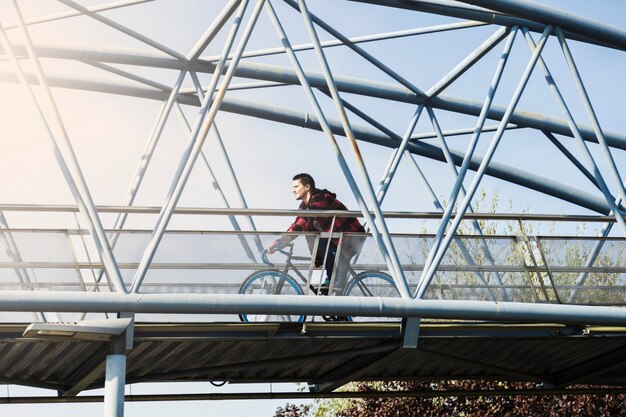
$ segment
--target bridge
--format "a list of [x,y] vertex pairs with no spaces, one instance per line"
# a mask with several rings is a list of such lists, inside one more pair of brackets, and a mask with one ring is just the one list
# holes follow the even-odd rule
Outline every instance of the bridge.
[[[299,0],[228,0],[203,6],[201,12],[183,4],[175,11],[164,1],[128,0],[86,6],[71,0],[60,0],[48,10],[31,10],[28,2],[15,1],[0,8],[0,87],[3,99],[3,200],[0,205],[0,381],[55,392],[52,396],[0,398],[0,403],[104,401],[105,416],[123,416],[126,384],[210,381],[214,383],[308,382],[310,393],[234,393],[231,398],[321,397],[366,395],[334,391],[350,381],[471,379],[535,382],[537,395],[571,391],[571,385],[612,386],[601,392],[622,391],[626,380],[626,298],[625,135],[617,97],[624,90],[626,31],[526,0],[390,1],[343,1],[325,5]],[[320,186],[331,188],[353,211],[316,211],[318,218],[358,217],[367,228],[364,234],[331,230],[289,234],[293,244],[270,256],[265,250],[299,214],[289,196],[290,178],[301,170],[313,173]],[[346,278],[331,277],[327,296],[320,295],[325,270],[310,259],[323,239],[337,239],[338,246],[360,242]],[[201,399],[212,396],[175,393],[125,398],[129,400]],[[170,38],[154,28],[145,15],[171,30]],[[90,396],[88,391],[104,387],[104,397]]]

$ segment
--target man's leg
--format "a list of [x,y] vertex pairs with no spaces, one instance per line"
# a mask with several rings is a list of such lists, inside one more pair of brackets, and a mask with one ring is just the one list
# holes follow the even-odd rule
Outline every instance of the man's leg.
[[326,273],[326,276],[322,278],[320,283],[321,287],[320,291],[322,295],[327,295],[334,267],[336,254],[336,247],[331,243],[327,253],[328,238],[323,238],[319,240],[317,251],[315,258],[316,258],[315,264],[317,267],[324,265],[324,269]]
[[341,295],[347,283],[347,281],[350,263],[350,258],[345,257],[343,254],[339,254],[337,260],[337,265],[334,272],[333,293],[337,295]]

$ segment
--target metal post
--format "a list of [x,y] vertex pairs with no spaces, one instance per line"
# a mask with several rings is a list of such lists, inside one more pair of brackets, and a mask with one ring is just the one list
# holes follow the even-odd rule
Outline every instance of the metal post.
[[[566,118],[573,135],[577,142],[598,184],[618,223],[621,227],[626,236],[626,222],[624,219],[624,214],[615,203],[615,199],[611,194],[609,189],[587,145],[583,139],[577,126],[548,68],[543,59],[539,57],[539,65],[550,88],[561,109],[563,114]],[[534,48],[535,44],[528,30],[524,28],[523,32],[526,38],[529,48]],[[619,186],[623,191],[623,186],[620,178]],[[616,177],[619,179],[619,172]]]
[[[444,255],[446,250],[454,236],[458,227],[477,188],[484,174],[486,168],[493,156],[508,123],[511,115],[518,102],[544,47],[551,30],[551,26],[547,26],[544,31],[538,45],[535,49],[510,102],[506,112],[501,121],[499,128],[486,152],[467,193],[465,197],[458,207],[456,216],[443,242],[439,245],[445,226],[443,219],[438,234],[438,240],[431,251],[431,255],[435,254],[427,269],[425,268],[421,278],[416,297],[421,297],[433,276]],[[459,178],[454,187],[453,195],[458,194],[463,178],[459,172]],[[446,212],[448,215],[448,219],[454,204],[451,200]]]
[[447,225],[451,218],[458,194],[469,167],[486,119],[490,109],[493,98],[497,89],[511,50],[518,29],[514,27],[509,35],[497,66],[486,97],[483,103],[479,117],[461,166],[459,170],[457,179],[453,187],[448,205],[444,212],[437,234],[435,241],[435,245],[432,249],[426,262],[424,272],[425,272],[438,248],[437,245],[441,240]]
[[126,293],[126,288],[121,275],[88,188],[59,112],[30,37],[17,2],[13,0],[13,6],[18,20],[18,24],[23,35],[28,53],[34,64],[39,83],[43,88],[46,98],[52,111],[60,132],[60,141],[69,159],[69,164],[66,160],[39,103],[32,90],[15,56],[4,30],[0,29],[2,41],[16,70],[17,75],[28,92],[29,96],[46,128],[54,154],[69,187],[82,212],[86,217],[97,248],[102,259],[108,274],[118,291]]
[[[539,265],[535,256],[533,247],[527,234],[522,219],[518,219],[519,229],[523,239],[524,239],[529,256],[535,271],[535,275],[537,276],[537,282],[540,287],[546,302],[550,302],[550,298],[545,287],[543,279],[543,275],[539,269]],[[530,285],[532,286],[532,281],[529,281]]]
[[[527,263],[522,244],[526,242],[524,237],[516,235],[514,245],[519,255],[524,268],[524,272],[528,281],[528,287],[530,291],[531,296],[534,302],[539,302],[539,296],[535,287],[532,280],[531,272]],[[520,230],[522,230],[523,235],[523,227],[520,226]]]
[[[143,280],[169,221],[182,192],[211,126],[214,120],[244,49],[250,36],[265,0],[258,0],[254,10],[237,48],[235,55],[228,68],[215,100],[213,100],[214,91],[231,48],[247,4],[247,0],[243,0],[241,6],[225,45],[223,52],[223,58],[217,66],[206,95],[200,114],[195,123],[188,147],[184,154],[163,207],[152,235],[135,275],[132,291],[137,292]],[[206,118],[201,117],[207,108]]]
[[104,389],[104,417],[124,417],[124,403],[126,368],[126,356],[120,353],[107,355],[106,360],[105,386]]
[[559,304],[563,303],[559,294],[550,266],[547,261],[547,259],[542,248],[540,239],[539,237],[535,237],[536,246],[540,256],[543,264],[546,269],[547,274],[548,278],[556,299]]

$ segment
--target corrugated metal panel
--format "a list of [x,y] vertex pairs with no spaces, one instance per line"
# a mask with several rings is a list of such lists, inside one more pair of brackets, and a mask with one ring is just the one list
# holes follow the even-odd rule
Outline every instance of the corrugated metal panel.
[[[562,372],[571,370],[626,348],[626,333],[612,333],[610,337],[580,334],[571,336],[557,335],[549,327],[528,329],[517,328],[519,332],[533,331],[533,337],[516,337],[514,328],[505,326],[485,328],[477,324],[450,326],[423,326],[417,349],[400,349],[402,340],[398,325],[369,326],[353,323],[334,326],[310,326],[304,334],[291,324],[260,330],[256,325],[158,325],[136,325],[134,348],[128,352],[127,381],[162,380],[226,380],[239,382],[286,381],[336,382],[357,375],[358,379],[457,379],[466,378],[524,380],[524,375],[547,381]],[[0,379],[27,385],[51,385],[63,390],[71,388],[105,360],[109,347],[107,342],[98,342],[22,339],[0,331],[5,338],[0,338]],[[626,379],[626,363],[607,368],[606,377]],[[100,373],[89,388],[101,387],[104,379]],[[365,359],[362,371],[353,369],[356,358]]]

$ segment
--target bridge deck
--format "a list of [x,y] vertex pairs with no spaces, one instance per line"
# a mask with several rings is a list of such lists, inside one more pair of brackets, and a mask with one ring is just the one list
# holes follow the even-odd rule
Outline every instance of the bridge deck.
[[[420,325],[417,348],[404,348],[401,323],[338,323],[186,324],[157,323],[136,325],[134,348],[127,353],[127,383],[155,381],[227,381],[235,383],[303,381],[316,384],[321,389],[330,390],[350,380],[449,379],[486,379],[541,382],[556,386],[578,383],[626,385],[626,328],[606,327],[571,327],[555,324],[527,324],[427,322]],[[104,382],[104,364],[111,347],[105,342],[48,340],[21,338],[26,324],[5,324],[0,326],[0,377],[3,382],[54,389],[73,396],[82,390],[102,387]]]

